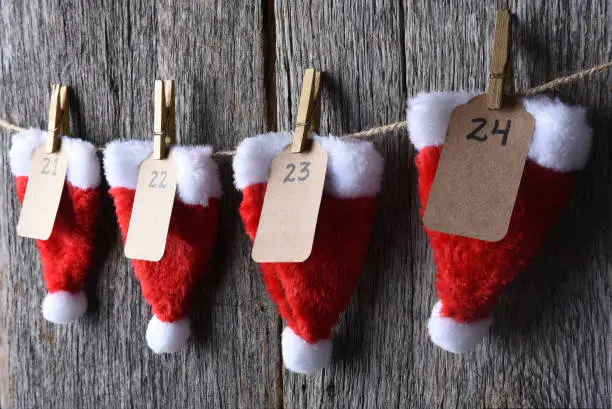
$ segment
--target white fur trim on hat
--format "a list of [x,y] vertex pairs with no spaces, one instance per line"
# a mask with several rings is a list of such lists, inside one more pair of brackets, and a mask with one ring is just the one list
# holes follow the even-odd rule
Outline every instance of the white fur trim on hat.
[[[525,110],[533,116],[535,121],[535,128],[533,138],[528,155],[530,159],[544,167],[559,171],[569,172],[578,170],[584,167],[590,154],[592,139],[592,130],[587,121],[585,108],[577,106],[569,106],[558,100],[543,96],[523,99]],[[420,150],[426,147],[443,145],[451,114],[455,107],[466,103],[479,93],[451,92],[449,93],[423,93],[419,94],[408,102],[407,121],[409,136],[415,147]]]
[[492,317],[468,323],[459,322],[452,318],[440,316],[442,304],[439,300],[432,309],[431,316],[429,320],[428,327],[430,337],[433,343],[445,350],[454,353],[459,353],[469,351],[475,348],[488,333],[492,323]]
[[57,291],[46,295],[42,305],[42,310],[44,318],[48,321],[58,324],[64,324],[76,321],[86,313],[88,303],[87,298],[84,292],[72,293],[65,291]]
[[[209,197],[220,198],[222,194],[221,182],[220,182],[217,163],[212,159],[212,146],[173,146],[171,150],[175,158],[178,169],[178,175],[177,196],[186,204],[199,204],[207,207]],[[139,169],[143,161],[153,153],[153,144],[149,141],[142,141],[132,140],[130,141],[113,141],[106,146],[104,154],[104,172],[110,187],[124,187],[130,189],[136,189]]]
[[408,101],[407,116],[407,126],[410,139],[414,146],[419,150],[428,147],[435,146],[439,146],[444,143],[450,119],[452,112],[457,106],[465,104],[474,97],[478,93],[462,92],[434,92],[430,93],[420,93],[415,97]]
[[147,343],[151,350],[157,354],[168,353],[173,353],[181,349],[187,342],[191,332],[190,327],[190,322],[189,318],[185,317],[173,322],[165,322],[160,320],[154,315],[149,322],[146,331],[146,337]]
[[543,96],[536,97],[523,99],[525,108],[535,119],[535,125],[534,136],[528,154],[529,158],[542,166],[555,170],[568,172],[583,169],[590,155],[592,141],[592,129],[587,122],[586,107],[565,105],[560,99],[553,99]]
[[[61,149],[67,153],[67,167],[66,180],[74,186],[82,189],[95,188],[99,186],[101,177],[100,172],[100,165],[95,146],[90,143],[79,139],[62,136]],[[31,128],[27,130],[17,133],[12,136],[12,144],[9,155],[11,171],[14,176],[28,176],[31,169],[32,156],[35,149],[45,142],[47,135],[46,131]]]
[[[384,166],[383,158],[376,150],[371,142],[342,140],[332,136],[328,137],[314,136],[328,154],[327,174],[325,184],[325,192],[334,196],[342,198],[351,198],[378,195]],[[237,149],[233,164],[235,186],[241,190],[252,184],[265,183],[268,179],[269,168],[273,158],[281,152],[291,141],[293,133],[289,132],[263,134],[247,138],[241,142]]]
[[285,367],[292,372],[304,374],[311,374],[328,366],[331,360],[332,352],[332,343],[330,339],[320,340],[314,343],[309,343],[300,337],[290,328],[286,327],[282,333],[282,356]]

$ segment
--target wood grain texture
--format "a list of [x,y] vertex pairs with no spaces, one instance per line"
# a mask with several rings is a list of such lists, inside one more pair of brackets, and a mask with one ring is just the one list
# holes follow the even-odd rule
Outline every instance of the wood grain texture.
[[[39,308],[45,294],[35,242],[14,235],[19,209],[8,165],[9,133],[2,132],[1,234],[3,247],[8,251],[9,269],[3,274],[0,301],[2,337],[2,408],[59,408],[276,407],[280,401],[278,316],[268,303],[262,281],[249,258],[250,248],[238,217],[239,196],[232,187],[231,167],[227,161],[221,164],[224,191],[219,242],[209,274],[197,289],[199,298],[194,302],[193,337],[186,351],[170,356],[156,356],[147,348],[144,336],[150,313],[128,260],[124,258],[111,199],[105,194],[100,217],[96,273],[88,288],[91,306],[88,315],[76,325],[57,326],[44,322]],[[153,139],[153,88],[155,79],[175,79],[177,138],[184,144],[209,143],[221,149],[234,146],[242,138],[266,128],[262,17],[261,4],[244,5],[242,1],[212,1],[190,4],[168,0],[155,3],[147,1],[116,2],[2,1],[0,20],[0,116],[28,126],[44,126],[48,111],[49,83],[60,82],[72,85],[72,133],[100,145],[117,138]]]
[[[195,334],[186,351],[172,356],[157,357],[148,350],[143,336],[150,314],[128,261],[123,256],[111,199],[105,195],[100,216],[96,270],[88,285],[90,311],[79,324],[63,327],[45,323],[39,310],[45,292],[35,243],[15,236],[19,207],[8,166],[9,132],[0,131],[0,248],[6,255],[9,267],[0,267],[0,408],[194,407],[227,408],[399,408],[612,407],[612,293],[612,196],[611,181],[612,73],[560,89],[559,96],[587,106],[596,133],[592,161],[580,177],[576,196],[542,255],[505,293],[489,337],[473,352],[456,357],[441,350],[428,341],[426,323],[435,298],[433,258],[419,219],[413,150],[405,131],[380,137],[374,142],[386,159],[385,179],[371,249],[359,287],[335,332],[333,365],[316,376],[304,377],[282,370],[280,360],[280,321],[254,263],[236,210],[241,196],[233,189],[229,161],[220,161],[224,193],[220,236],[209,276],[199,285],[193,320]],[[20,125],[45,127],[51,82],[71,84],[71,132],[100,145],[117,138],[152,139],[153,79],[175,79],[177,137],[184,144],[211,143],[218,149],[229,149],[244,137],[270,129],[287,129],[294,126],[303,69],[312,66],[324,71],[321,132],[339,135],[405,118],[405,99],[421,91],[483,89],[487,85],[496,8],[509,7],[514,13],[511,56],[518,90],[612,59],[612,7],[605,1],[502,1],[348,0],[340,2],[283,0],[254,2],[226,1],[118,1],[0,0],[0,116]]]
[[[597,188],[598,183],[609,187],[611,150],[608,134],[611,104],[609,75],[562,90],[568,100],[589,105],[596,132],[595,155],[581,178],[576,198],[542,256],[511,288],[498,308],[492,333],[475,352],[456,356],[438,349],[428,340],[426,323],[436,298],[433,285],[435,270],[429,246],[420,226],[412,149],[406,135],[388,135],[375,140],[387,160],[383,192],[368,263],[355,296],[336,331],[334,364],[320,375],[307,378],[284,372],[285,406],[293,408],[516,407],[607,407],[611,406],[610,267],[610,188]],[[513,24],[513,55],[517,90],[611,59],[612,51],[609,29],[612,13],[606,2],[566,2],[553,6],[550,2],[408,1],[377,1],[313,2],[307,7],[280,0],[276,2],[278,109],[281,128],[291,125],[297,101],[295,93],[301,70],[310,64],[328,74],[323,94],[322,129],[335,134],[350,132],[374,125],[393,122],[404,116],[405,98],[422,91],[483,90],[488,81],[496,8],[509,7],[516,15]]]

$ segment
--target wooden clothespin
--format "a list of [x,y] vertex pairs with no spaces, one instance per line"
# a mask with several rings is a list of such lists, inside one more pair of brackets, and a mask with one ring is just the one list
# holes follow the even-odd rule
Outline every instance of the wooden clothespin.
[[315,77],[313,103],[314,105],[312,114],[312,118],[310,122],[311,126],[310,130],[315,133],[319,133],[321,112],[320,95],[321,87],[322,73],[316,70]]
[[176,142],[175,129],[175,105],[174,80],[155,80],[154,111],[154,148],[153,157],[158,160],[165,159],[168,151],[168,147]]
[[491,68],[490,81],[487,99],[487,107],[491,110],[498,110],[502,108],[505,84],[511,81],[510,74],[508,69],[509,65],[508,63],[510,50],[511,15],[509,9],[505,9],[497,11],[496,19]]
[[52,94],[50,104],[48,128],[48,134],[45,153],[56,153],[60,146],[61,135],[69,135],[69,109],[68,86],[59,84],[54,84],[52,87]]
[[318,131],[320,122],[320,107],[319,103],[320,99],[321,73],[312,68],[305,70],[302,86],[298,111],[297,121],[292,144],[292,153],[300,153],[308,149],[309,143],[309,135],[310,131]]

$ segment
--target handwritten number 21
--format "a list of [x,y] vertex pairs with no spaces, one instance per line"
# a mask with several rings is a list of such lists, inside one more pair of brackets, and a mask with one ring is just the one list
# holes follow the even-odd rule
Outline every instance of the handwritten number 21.
[[[479,142],[485,142],[488,138],[487,134],[481,135],[477,134],[487,125],[487,120],[484,118],[473,118],[471,123],[479,124],[473,131],[466,136],[466,139],[470,139],[475,140]],[[511,120],[508,118],[505,129],[499,129],[499,120],[496,119],[493,128],[491,132],[492,135],[502,135],[501,145],[505,146],[507,142],[511,126]]]
[[41,171],[42,174],[55,176],[56,174],[57,166],[58,162],[58,158],[54,158],[52,161],[49,157],[44,157],[43,160],[43,167]]
[[[304,181],[309,177],[310,173],[308,168],[311,162],[300,162],[301,167],[299,175],[297,178],[298,181]],[[282,183],[291,183],[296,181],[296,179],[293,175],[296,169],[296,164],[290,162],[286,167],[289,171],[289,172],[284,179]]]

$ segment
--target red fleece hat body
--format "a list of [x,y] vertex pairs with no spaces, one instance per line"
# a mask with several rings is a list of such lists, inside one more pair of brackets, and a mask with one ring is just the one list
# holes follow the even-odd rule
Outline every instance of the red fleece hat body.
[[[306,261],[299,263],[261,263],[263,277],[271,298],[278,306],[280,314],[287,322],[288,328],[283,333],[283,358],[287,367],[296,372],[308,373],[326,366],[332,352],[330,340],[332,331],[349,302],[363,269],[377,206],[377,200],[383,168],[383,160],[370,143],[347,142],[332,138],[316,137],[328,154],[328,166],[325,189],[321,204],[312,252]],[[246,139],[239,145],[234,165],[236,187],[243,192],[243,199],[239,210],[248,235],[253,241],[257,231],[265,194],[270,162],[291,140],[291,133],[272,133]],[[318,353],[308,353],[312,349],[317,349]]]
[[[68,323],[76,320],[86,312],[87,300],[83,290],[85,279],[93,263],[94,255],[94,239],[100,199],[100,167],[95,148],[92,144],[79,139],[62,137],[62,148],[68,156],[67,175],[56,218],[51,235],[48,240],[36,240],[40,252],[43,269],[43,274],[48,294],[43,303],[43,316],[49,321],[56,323]],[[45,141],[47,133],[41,130],[30,129],[13,135],[10,155],[11,169],[16,181],[16,190],[21,203],[24,199],[34,150]]]
[[[474,348],[486,334],[492,321],[491,317],[499,296],[513,279],[528,266],[542,248],[550,231],[570,198],[574,185],[573,171],[583,168],[590,150],[591,130],[586,123],[586,114],[584,108],[567,106],[559,101],[541,97],[524,100],[525,108],[536,120],[534,134],[507,234],[499,242],[490,242],[433,231],[426,228],[434,253],[437,267],[436,288],[441,301],[434,308],[429,325],[430,336],[436,344],[452,352],[460,352]],[[419,151],[416,160],[419,176],[419,194],[421,201],[421,217],[424,214],[442,150],[451,112],[456,106],[467,103],[476,94],[462,93],[421,94],[409,102],[408,115],[408,126],[411,139]]]
[[[133,259],[132,264],[139,280],[145,298],[152,307],[154,316],[147,330],[147,343],[157,353],[174,352],[185,344],[190,333],[188,316],[193,295],[193,289],[198,279],[207,272],[208,264],[212,256],[217,237],[221,190],[217,166],[211,157],[212,147],[172,147],[179,171],[177,193],[171,215],[164,256],[157,262]],[[126,240],[133,205],[140,163],[152,154],[152,144],[147,141],[112,142],[107,146],[104,159],[105,173],[111,188],[109,192],[113,198],[123,240]]]
[[[561,211],[570,198],[574,183],[574,179],[571,174],[554,171],[540,166],[532,161],[527,161],[521,182],[507,235],[499,242],[491,242],[433,231],[425,227],[435,252],[435,259],[438,270],[436,286],[439,296],[443,300],[442,315],[463,322],[469,322],[490,317],[500,295],[508,284],[530,264],[545,243],[548,233],[556,222]],[[443,147],[424,148],[419,154],[416,161],[419,172],[419,196],[422,204],[420,212],[423,217]]]
[[[332,331],[349,302],[361,274],[367,253],[372,225],[377,207],[377,197],[368,197],[348,199],[339,199],[326,194],[322,200],[312,253],[306,261],[299,263],[261,263],[264,280],[271,298],[277,304],[281,314],[291,329],[304,340],[310,343],[330,338]],[[254,241],[259,221],[267,184],[257,184],[243,189],[243,200],[239,210],[249,237]]]

